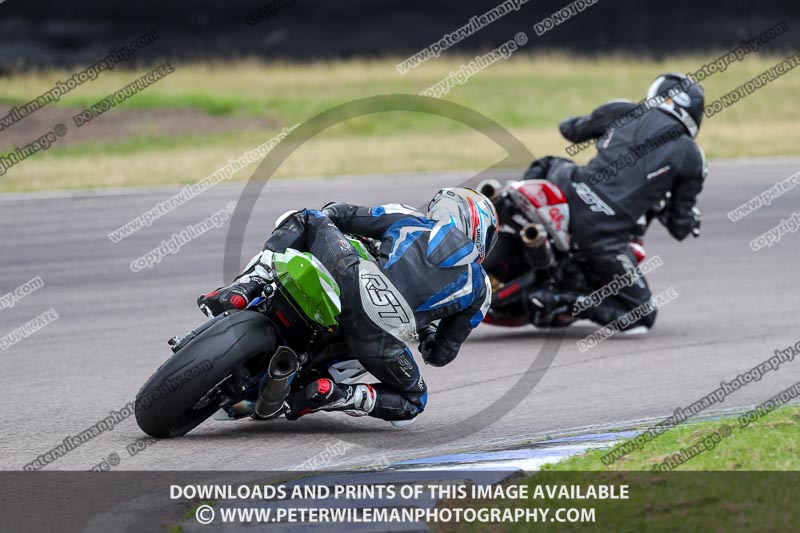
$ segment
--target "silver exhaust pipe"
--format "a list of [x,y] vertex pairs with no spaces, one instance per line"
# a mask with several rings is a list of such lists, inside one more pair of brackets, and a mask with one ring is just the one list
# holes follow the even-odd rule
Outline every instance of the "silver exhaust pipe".
[[553,264],[554,260],[553,252],[549,242],[546,230],[543,225],[528,223],[520,229],[520,236],[523,246],[523,253],[530,266],[535,270],[548,267]]
[[502,184],[498,180],[494,179],[489,179],[483,181],[478,184],[477,191],[482,194],[488,198],[494,203],[499,199],[502,188]]
[[523,245],[527,248],[537,248],[543,245],[547,238],[546,230],[543,225],[530,223],[523,226],[520,230],[520,235]]

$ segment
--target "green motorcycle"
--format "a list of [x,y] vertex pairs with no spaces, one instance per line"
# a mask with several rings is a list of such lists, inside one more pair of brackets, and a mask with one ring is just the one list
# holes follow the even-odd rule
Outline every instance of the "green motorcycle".
[[[160,439],[183,436],[216,413],[215,419],[232,420],[247,418],[267,419],[280,416],[284,410],[284,402],[290,393],[321,377],[328,377],[339,383],[348,384],[358,382],[367,372],[348,352],[338,325],[341,308],[339,287],[326,267],[310,253],[289,249],[274,254],[268,282],[261,295],[250,303],[246,309],[220,314],[182,337],[174,337],[169,341],[173,354],[142,386],[135,399],[135,417],[140,428],[149,435]],[[374,261],[374,242],[348,237],[363,260]]]

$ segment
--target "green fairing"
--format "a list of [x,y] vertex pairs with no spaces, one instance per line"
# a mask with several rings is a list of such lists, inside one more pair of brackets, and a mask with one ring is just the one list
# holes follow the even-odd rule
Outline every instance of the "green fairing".
[[370,260],[375,260],[367,250],[363,243],[356,238],[348,237],[348,240],[354,248],[358,255],[363,259]]
[[276,253],[273,257],[273,266],[280,284],[288,293],[300,309],[312,320],[326,327],[337,325],[337,316],[341,313],[340,291],[338,285],[321,262],[308,252],[302,252],[292,249],[288,249],[283,253]]

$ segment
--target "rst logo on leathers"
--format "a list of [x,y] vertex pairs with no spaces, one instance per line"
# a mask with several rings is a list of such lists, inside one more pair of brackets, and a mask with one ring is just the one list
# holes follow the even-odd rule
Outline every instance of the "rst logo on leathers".
[[366,273],[362,273],[361,279],[364,287],[372,304],[377,308],[381,310],[377,314],[382,318],[396,318],[402,323],[408,323],[410,319],[407,313],[399,301],[397,297],[387,285],[384,279],[381,277]]
[[380,269],[377,265],[368,261],[361,261],[359,268],[360,288],[362,307],[372,321],[382,329],[403,342],[408,342],[416,336],[416,328],[413,312],[402,295]]

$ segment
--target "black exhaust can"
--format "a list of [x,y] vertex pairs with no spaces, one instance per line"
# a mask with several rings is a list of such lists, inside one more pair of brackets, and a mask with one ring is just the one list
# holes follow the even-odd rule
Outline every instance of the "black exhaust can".
[[280,411],[290,390],[291,380],[299,368],[299,361],[295,351],[285,346],[281,346],[275,352],[271,358],[268,370],[268,375],[262,382],[255,408],[255,414],[260,417],[266,418],[274,415]]

